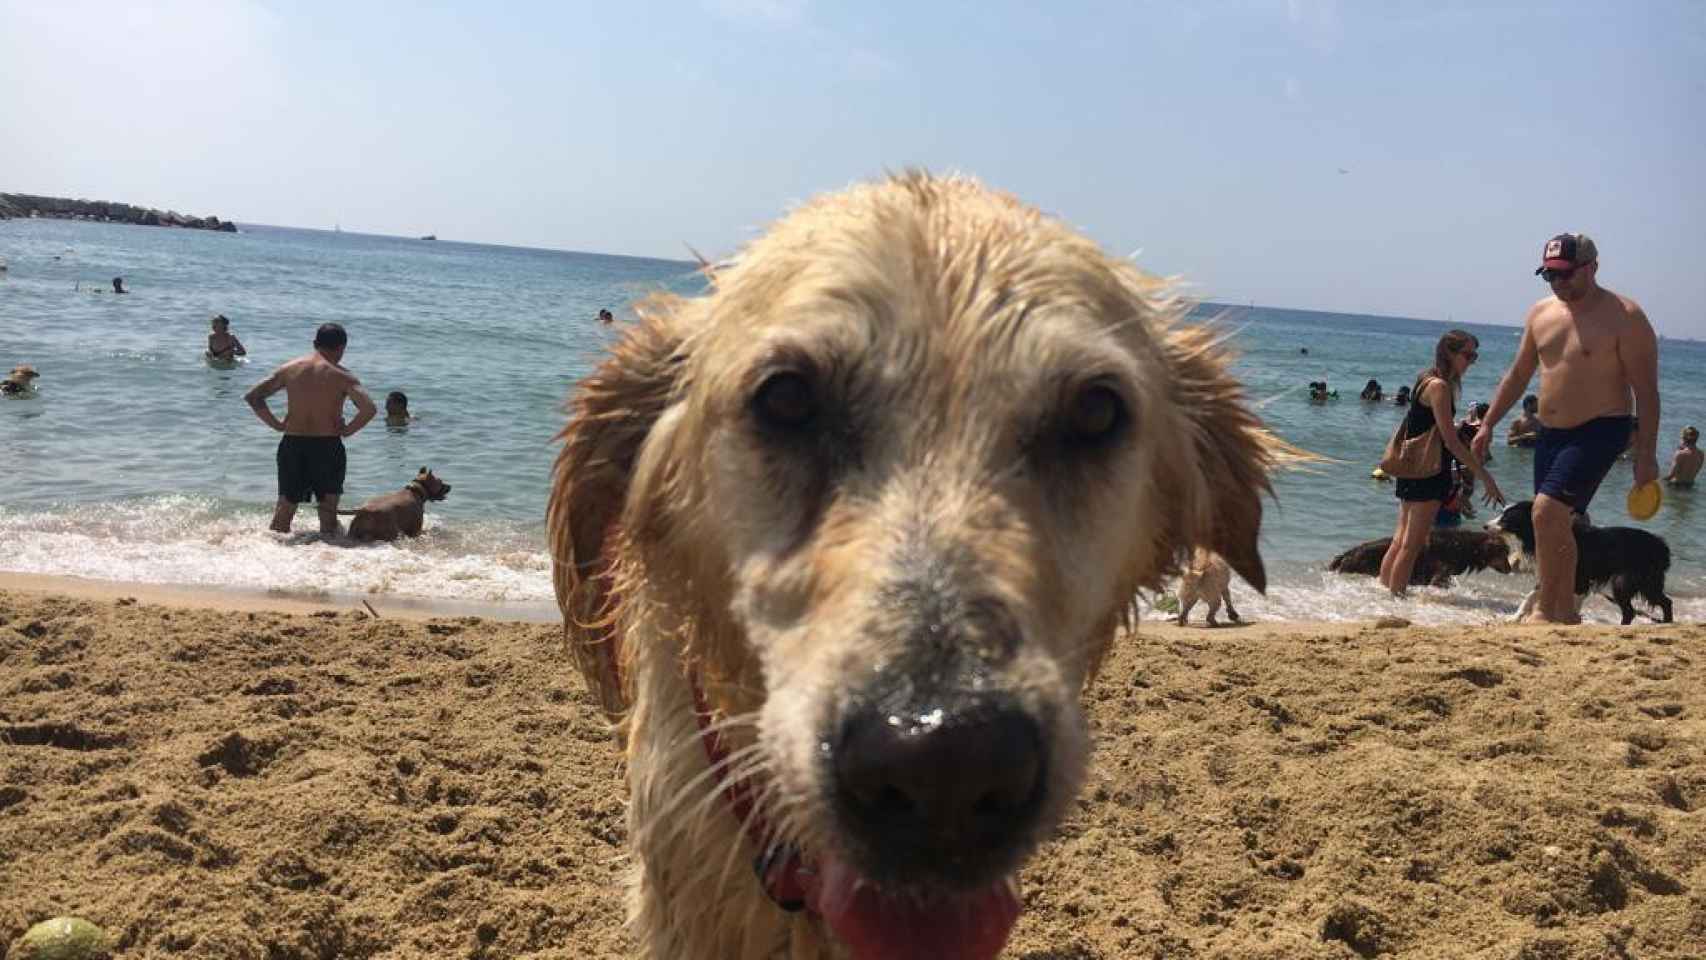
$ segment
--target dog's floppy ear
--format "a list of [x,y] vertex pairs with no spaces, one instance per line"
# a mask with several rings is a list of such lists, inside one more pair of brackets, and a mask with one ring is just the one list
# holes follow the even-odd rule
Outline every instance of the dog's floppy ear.
[[1245,400],[1240,383],[1229,373],[1227,352],[1212,328],[1176,322],[1161,332],[1161,353],[1172,370],[1174,395],[1186,421],[1188,455],[1168,459],[1162,466],[1162,483],[1179,509],[1169,511],[1163,543],[1174,565],[1184,562],[1194,547],[1205,546],[1220,554],[1245,581],[1264,592],[1267,578],[1258,546],[1263,494],[1271,494],[1270,473],[1281,460],[1308,459],[1306,455],[1267,431]]
[[548,535],[552,547],[554,591],[565,622],[565,638],[588,685],[611,720],[618,720],[628,707],[616,621],[618,598],[613,592],[613,576],[624,537],[620,524],[636,462],[651,430],[671,402],[685,361],[682,314],[688,302],[672,297],[656,297],[637,308],[639,322],[628,328],[609,356],[576,386],[569,402],[569,423],[558,437],[563,444],[555,463],[547,513]]

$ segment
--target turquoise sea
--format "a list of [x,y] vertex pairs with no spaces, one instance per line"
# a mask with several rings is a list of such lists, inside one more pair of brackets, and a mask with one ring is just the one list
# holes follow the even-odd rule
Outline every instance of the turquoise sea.
[[[613,335],[594,318],[658,289],[696,292],[702,284],[691,263],[258,226],[235,235],[82,222],[12,220],[0,225],[0,368],[27,361],[42,373],[34,396],[0,399],[0,570],[295,595],[345,597],[548,618],[554,614],[542,515],[564,398]],[[1242,306],[1203,308],[1234,337],[1240,375],[1274,431],[1329,461],[1279,478],[1263,529],[1271,586],[1266,599],[1235,586],[1240,613],[1255,619],[1351,619],[1392,613],[1424,622],[1487,622],[1506,616],[1532,585],[1532,575],[1477,574],[1450,591],[1421,590],[1408,602],[1386,599],[1370,580],[1325,574],[1324,563],[1346,546],[1390,533],[1396,514],[1391,488],[1369,480],[1369,469],[1402,410],[1355,399],[1370,376],[1390,389],[1411,381],[1447,324],[1424,320]],[[403,544],[347,547],[269,534],[276,438],[243,404],[241,394],[281,361],[305,352],[318,323],[342,322],[352,335],[345,361],[376,397],[403,389],[418,420],[402,430],[376,423],[351,440],[346,504],[398,488],[424,464],[455,485],[450,499],[430,506],[425,536]],[[1668,491],[1665,507],[1645,527],[1667,538],[1675,556],[1668,584],[1680,620],[1706,616],[1706,494]],[[1706,422],[1706,344],[1668,339],[1661,344],[1661,470],[1682,424]],[[1466,379],[1464,404],[1489,397],[1518,342],[1516,328],[1464,322],[1482,340],[1481,360]],[[247,365],[213,370],[201,361],[210,317],[223,312],[251,353]],[[1499,447],[1492,468],[1508,495],[1525,495],[1530,485],[1528,452]],[[1630,524],[1622,506],[1630,472],[1617,467],[1591,510],[1600,524]],[[1343,399],[1320,406],[1306,402],[1306,384],[1327,379]],[[1588,619],[1616,622],[1610,603],[1589,600]],[[109,281],[120,274],[132,292],[114,296]],[[298,531],[313,529],[311,509],[298,515]]]

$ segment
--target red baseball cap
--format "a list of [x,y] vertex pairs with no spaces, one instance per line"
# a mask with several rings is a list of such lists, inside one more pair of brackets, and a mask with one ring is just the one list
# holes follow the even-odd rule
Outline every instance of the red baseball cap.
[[1536,275],[1547,269],[1566,270],[1592,263],[1597,260],[1597,248],[1591,238],[1581,233],[1563,233],[1553,237],[1547,241],[1543,250],[1543,262],[1535,271]]

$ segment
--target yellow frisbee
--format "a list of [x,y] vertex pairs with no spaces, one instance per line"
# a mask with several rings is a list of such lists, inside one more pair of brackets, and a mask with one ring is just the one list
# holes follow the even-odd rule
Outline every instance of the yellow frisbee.
[[1631,490],[1627,499],[1627,511],[1634,519],[1644,521],[1653,516],[1659,509],[1662,501],[1661,486],[1655,481],[1650,481],[1644,485]]

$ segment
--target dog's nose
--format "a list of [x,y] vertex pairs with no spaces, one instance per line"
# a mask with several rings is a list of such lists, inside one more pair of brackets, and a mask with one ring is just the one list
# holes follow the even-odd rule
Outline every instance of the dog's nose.
[[833,765],[839,805],[851,828],[885,872],[902,879],[941,877],[969,884],[985,881],[989,872],[1003,869],[1034,823],[1041,804],[1046,763],[1037,723],[1008,697],[982,697],[956,703],[951,710],[937,707],[901,712],[873,707],[853,712],[844,719]]

